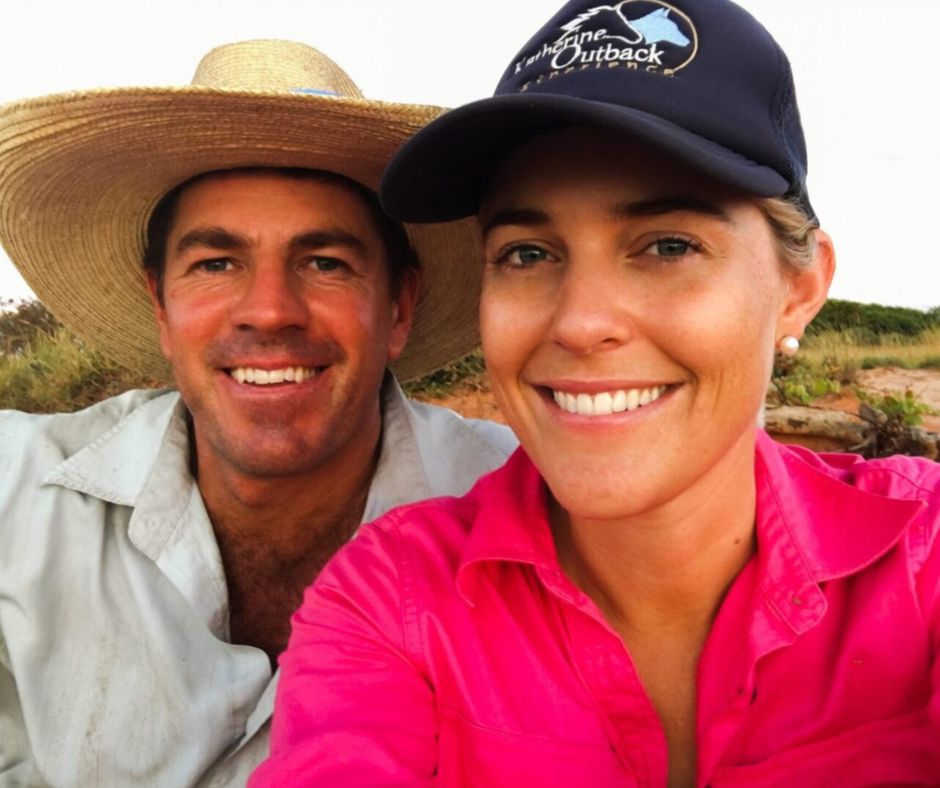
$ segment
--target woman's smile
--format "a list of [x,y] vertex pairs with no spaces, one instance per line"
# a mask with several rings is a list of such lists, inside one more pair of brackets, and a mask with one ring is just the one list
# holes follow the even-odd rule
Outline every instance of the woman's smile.
[[627,387],[608,390],[593,394],[585,392],[576,393],[572,391],[552,390],[552,397],[559,408],[568,413],[591,417],[604,416],[633,411],[657,401],[666,393],[668,387],[664,385],[643,387]]
[[[647,147],[598,130],[570,129],[543,136],[517,149],[497,175],[480,214],[486,256],[480,327],[487,366],[501,409],[559,501],[575,515],[621,517],[649,512],[659,504],[693,490],[711,469],[727,461],[746,469],[732,453],[753,453],[749,440],[762,403],[789,288],[767,222],[751,201]],[[699,506],[693,493],[688,505]]]

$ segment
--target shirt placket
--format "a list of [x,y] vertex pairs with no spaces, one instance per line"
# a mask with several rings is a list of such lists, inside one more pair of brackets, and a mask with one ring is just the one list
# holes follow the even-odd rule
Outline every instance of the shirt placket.
[[[731,742],[746,723],[748,713],[758,692],[759,666],[768,656],[793,644],[801,634],[817,624],[824,613],[826,605],[822,592],[812,580],[789,541],[781,533],[768,540],[767,533],[773,526],[764,525],[763,529],[765,542],[765,552],[773,552],[773,558],[758,553],[736,578],[724,601],[711,631],[700,661],[698,675],[698,698],[699,784],[706,785],[720,765]],[[774,564],[777,580],[768,576],[767,563]]]
[[631,659],[619,636],[610,628],[592,600],[576,588],[557,568],[539,568],[539,575],[550,592],[561,601],[563,619],[569,636],[571,659],[583,685],[594,703],[609,741],[625,772],[624,785],[665,786],[668,776],[668,753],[664,729],[644,689]]

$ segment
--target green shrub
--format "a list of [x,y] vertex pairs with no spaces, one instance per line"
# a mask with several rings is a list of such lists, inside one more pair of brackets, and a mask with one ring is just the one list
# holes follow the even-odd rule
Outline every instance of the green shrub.
[[850,371],[842,368],[836,360],[831,358],[824,359],[821,364],[816,365],[798,357],[783,357],[777,357],[772,377],[772,383],[782,404],[804,405],[829,394],[840,392],[844,377],[847,384],[854,379],[854,369]]
[[898,393],[883,395],[869,393],[862,389],[858,389],[856,393],[860,401],[867,403],[885,416],[890,421],[896,422],[906,427],[915,427],[921,425],[924,415],[935,414],[934,410],[926,404],[920,401],[912,391],[908,390],[902,394]]
[[829,331],[853,331],[858,333],[860,340],[857,344],[877,344],[880,336],[887,334],[897,334],[909,337],[915,336],[933,327],[940,326],[940,307],[925,311],[910,308],[885,306],[877,304],[867,304],[830,298],[824,305],[817,316],[807,328],[807,335],[814,335]]
[[34,300],[15,302],[17,301],[0,299],[0,355],[10,355],[22,352],[39,337],[53,336],[63,326],[42,303]]

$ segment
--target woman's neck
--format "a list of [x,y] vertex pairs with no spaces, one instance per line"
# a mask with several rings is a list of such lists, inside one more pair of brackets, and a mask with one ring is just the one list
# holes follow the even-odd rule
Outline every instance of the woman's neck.
[[615,521],[592,521],[575,517],[553,502],[550,516],[560,563],[570,578],[593,600],[627,649],[644,689],[661,722],[667,743],[670,786],[694,785],[697,766],[697,663],[726,591],[756,549],[753,441],[746,441],[694,485],[662,507]]
[[618,520],[597,521],[577,517],[553,501],[551,512],[552,527],[560,563],[570,578],[594,600],[609,619],[634,630],[676,625],[708,630],[727,588],[755,550],[755,495],[753,442],[745,442],[676,498],[652,510]]

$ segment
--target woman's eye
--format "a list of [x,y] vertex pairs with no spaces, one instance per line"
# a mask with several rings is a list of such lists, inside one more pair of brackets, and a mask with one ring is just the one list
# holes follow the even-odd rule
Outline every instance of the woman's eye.
[[669,237],[656,240],[643,251],[654,256],[675,258],[681,257],[692,251],[696,251],[698,247],[690,240],[677,237]]
[[549,258],[547,251],[539,247],[530,245],[516,245],[508,248],[499,255],[496,261],[497,264],[519,267],[529,267],[545,260]]

